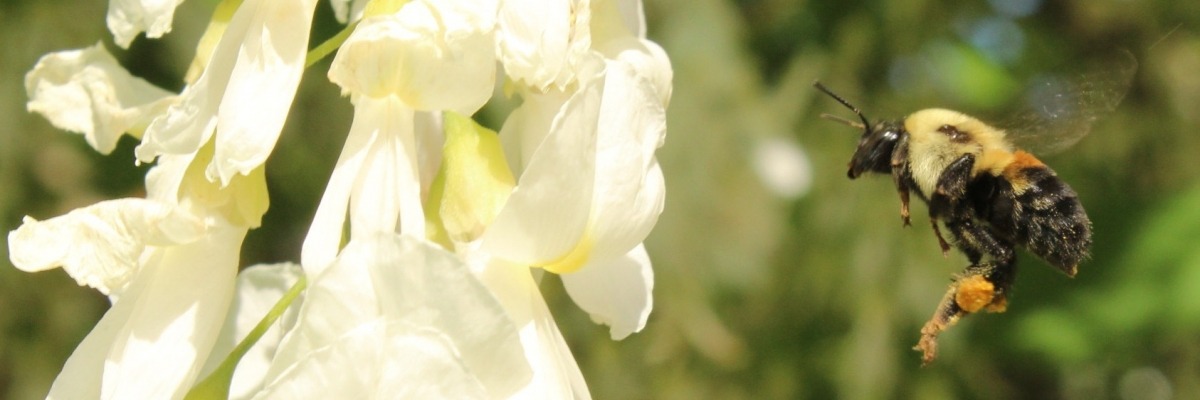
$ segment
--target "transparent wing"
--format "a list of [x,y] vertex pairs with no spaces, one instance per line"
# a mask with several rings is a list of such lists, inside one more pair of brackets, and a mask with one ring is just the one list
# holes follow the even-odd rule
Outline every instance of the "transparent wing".
[[1048,155],[1058,153],[1072,146],[1088,134],[1097,119],[1113,111],[1127,93],[1138,65],[1132,53],[1123,50],[1101,65],[1091,67],[1076,75],[1066,76],[1052,76],[1037,78],[1026,93],[1021,110],[997,125],[1008,132],[1010,138],[1018,147],[1039,155]]

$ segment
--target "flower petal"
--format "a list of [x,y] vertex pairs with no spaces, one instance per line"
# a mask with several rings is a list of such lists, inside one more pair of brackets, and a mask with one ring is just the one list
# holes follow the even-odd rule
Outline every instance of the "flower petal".
[[[329,370],[306,357],[315,357],[337,363],[355,360],[340,353],[348,351],[357,353],[358,348],[350,347],[347,338],[381,323],[387,330],[365,339],[377,341],[373,346],[399,346],[404,353],[380,353],[378,349],[366,348],[375,355],[360,360],[364,367],[355,367],[357,378],[342,383],[349,385],[365,385],[367,390],[347,388],[344,393],[384,393],[386,388],[394,389],[389,374],[399,371],[406,377],[428,377],[444,373],[467,373],[483,387],[490,398],[506,397],[529,380],[529,373],[515,328],[499,304],[458,258],[436,246],[411,236],[390,234],[356,238],[350,242],[336,261],[315,278],[305,300],[297,326],[283,343],[270,373],[268,390],[276,390],[277,385],[292,385],[296,374],[308,374],[302,368],[315,368],[336,375],[332,379],[346,374],[343,369]],[[410,356],[428,360],[433,364],[417,364],[405,361]],[[453,381],[462,382],[456,374]]]
[[176,98],[174,94],[156,87],[142,79],[133,76],[118,63],[101,43],[84,49],[52,53],[42,57],[25,78],[25,87],[30,99],[26,109],[44,115],[55,127],[83,134],[90,145],[102,154],[109,154],[115,147],[121,135],[127,132],[140,137],[141,131],[155,117],[165,111]]
[[350,132],[304,243],[302,251],[302,263],[313,277],[335,259],[342,242],[343,229],[348,209],[351,217],[351,238],[358,236],[370,236],[383,232],[395,232],[398,226],[402,232],[423,234],[425,230],[420,190],[421,182],[417,166],[413,111],[404,107],[395,96],[376,99],[359,98]]
[[[247,0],[240,8],[256,8],[250,16],[249,27],[240,32],[237,62],[232,69],[219,108],[218,133],[216,139],[216,153],[208,171],[209,177],[219,177],[222,184],[227,184],[235,174],[246,175],[263,164],[271,153],[283,127],[305,67],[309,34],[317,0],[263,1],[257,3]],[[238,30],[232,27],[239,22],[240,9],[235,15],[222,41]]]
[[603,78],[597,77],[587,81],[582,88],[567,100],[553,117],[549,133],[538,147],[518,180],[518,185],[495,220],[482,237],[484,249],[495,256],[524,265],[546,265],[565,257],[582,239],[590,217],[597,166],[597,127]]
[[149,162],[161,154],[185,154],[194,152],[216,132],[218,136],[216,154],[207,174],[227,185],[235,174],[246,174],[263,163],[273,148],[285,120],[304,67],[308,36],[316,0],[294,0],[280,1],[246,0],[235,13],[199,80],[182,91],[180,102],[150,124],[136,153],[140,161]]
[[205,229],[202,221],[172,206],[149,200],[131,198],[106,201],[72,211],[65,215],[39,222],[27,216],[21,227],[9,233],[10,259],[16,267],[28,272],[40,271],[61,266],[81,285],[92,287],[106,294],[120,292],[139,270],[139,261],[148,245],[165,245],[186,243],[197,239]]
[[533,378],[512,397],[516,399],[590,399],[590,395],[577,363],[566,344],[531,275],[531,271],[527,266],[515,264],[496,259],[491,259],[474,265],[477,276],[503,306],[509,317],[520,328],[520,339],[524,349],[524,354],[533,372]]
[[609,61],[599,119],[596,162],[597,167],[590,238],[592,246],[586,258],[597,260],[622,256],[643,241],[655,224],[663,209],[665,198],[665,186],[662,173],[653,154],[661,144],[666,130],[666,115],[653,86],[639,77],[632,67],[620,61]]
[[220,227],[196,242],[151,250],[146,265],[69,359],[52,387],[48,398],[68,399],[85,398],[180,398],[194,382],[217,337],[232,296],[241,242],[247,232],[244,228]]
[[282,376],[254,397],[258,399],[358,399],[381,398],[410,399],[491,399],[484,387],[465,365],[461,363],[452,342],[438,332],[400,321],[388,323],[381,320],[374,320],[363,324],[342,336],[335,338],[327,345],[307,354]]
[[492,33],[496,2],[483,0],[457,0],[453,1],[413,1],[404,5],[398,13],[365,18],[338,52],[329,71],[330,80],[342,87],[344,93],[370,97],[397,96],[409,107],[423,111],[452,110],[465,115],[473,115],[490,97],[494,89],[495,63]]
[[507,75],[513,80],[538,92],[554,89],[563,90],[576,81],[581,70],[585,69],[590,55],[591,37],[589,22],[591,13],[588,0],[553,1],[549,2],[534,0],[505,0],[500,8],[497,23],[497,53]]
[[627,254],[621,257],[595,261],[576,272],[561,275],[565,287],[572,300],[589,314],[595,322],[610,326],[610,335],[613,340],[620,340],[644,328],[653,305],[652,293],[654,281],[654,277],[649,258],[643,246],[639,245]]
[[148,38],[159,38],[170,31],[175,8],[184,0],[110,0],[106,21],[109,29],[114,37],[114,42],[123,48],[127,48],[138,34],[145,32]]

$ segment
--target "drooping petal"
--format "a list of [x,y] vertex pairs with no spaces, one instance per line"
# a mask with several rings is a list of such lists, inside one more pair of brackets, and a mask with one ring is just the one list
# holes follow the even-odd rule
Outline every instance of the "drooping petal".
[[[242,341],[304,273],[300,265],[291,262],[247,267],[238,274],[233,302],[216,343],[199,377],[205,378],[223,362],[238,343]],[[274,325],[270,327],[240,360],[234,372],[229,393],[231,399],[249,399],[262,388],[267,370],[284,335],[295,324],[302,298],[297,298]]]
[[490,228],[482,235],[483,248],[495,256],[524,265],[545,265],[557,261],[578,245],[589,223],[597,168],[597,126],[604,78],[595,75],[593,79],[584,82],[584,86],[564,103],[553,118],[550,131],[532,156],[518,181],[518,185]]
[[654,277],[649,258],[643,246],[639,245],[622,257],[594,261],[578,271],[561,275],[566,290],[576,304],[590,315],[595,322],[610,326],[610,335],[613,340],[620,340],[644,328],[653,305],[652,293]]
[[246,0],[235,13],[200,78],[185,89],[178,104],[171,107],[166,114],[151,123],[136,153],[141,162],[149,162],[161,154],[185,154],[194,152],[216,132],[217,142],[216,154],[207,171],[209,176],[226,184],[237,174],[247,174],[262,164],[270,153],[284,123],[303,70],[309,30],[316,0],[290,0],[280,1]]
[[666,133],[666,114],[654,87],[640,77],[632,67],[620,61],[609,61],[604,86],[604,95],[600,110],[596,155],[597,175],[590,237],[594,242],[589,258],[602,259],[622,256],[643,241],[655,224],[662,211],[665,199],[665,186],[662,174],[654,155]]
[[550,89],[564,90],[578,79],[580,70],[586,68],[591,46],[591,35],[589,25],[591,12],[588,0],[553,1],[549,2],[533,0],[506,0],[501,6],[498,14],[496,47],[497,53],[507,75],[519,84],[540,92]]
[[[401,383],[389,380],[420,378],[427,384],[455,384],[476,381],[492,399],[506,397],[529,381],[529,368],[524,360],[516,328],[490,293],[457,257],[434,245],[407,235],[388,234],[356,238],[350,242],[336,261],[315,278],[307,294],[297,326],[281,346],[269,376],[268,393],[301,393],[287,387],[307,387],[312,384],[308,377],[336,371],[331,383],[355,386],[336,393],[387,393]],[[355,369],[354,377],[337,378],[346,374],[344,368],[330,370],[326,362],[336,366],[355,360],[357,355],[359,363],[346,366]],[[409,357],[428,361],[414,364]],[[455,388],[426,388],[432,390],[449,390]],[[419,393],[440,393],[422,389]]]
[[496,3],[487,0],[424,1],[418,0],[405,4],[398,13],[365,18],[335,56],[329,74],[330,80],[342,87],[344,93],[370,97],[398,96],[406,106],[423,111],[451,110],[470,116],[485,103],[494,90],[495,64],[492,33]]
[[477,276],[503,306],[509,317],[519,327],[521,343],[524,347],[524,354],[532,369],[534,377],[511,399],[590,399],[590,394],[578,366],[542,297],[528,267],[482,256],[480,261],[473,266]]
[[174,10],[184,0],[109,0],[109,7],[106,20],[108,28],[114,37],[114,42],[123,48],[127,48],[138,34],[145,32],[148,38],[159,38],[171,31]]
[[420,177],[416,169],[413,111],[402,106],[396,97],[387,97],[379,99],[362,98],[356,106],[354,120],[342,152],[320,203],[302,250],[302,263],[312,277],[333,261],[341,247],[343,230],[348,210],[351,218],[351,237],[358,235],[370,236],[382,232],[395,232],[398,225],[402,232],[423,234],[425,228],[420,193]]
[[42,271],[60,266],[80,284],[95,288],[105,294],[119,292],[139,271],[141,257],[147,246],[181,244],[196,240],[205,231],[204,222],[169,205],[149,200],[130,198],[106,201],[72,211],[65,215],[42,221],[26,217],[21,227],[8,234],[10,257],[14,266],[28,272]]
[[225,226],[214,228],[200,239],[190,243],[151,250],[146,259],[147,266],[138,273],[123,294],[71,356],[52,387],[48,398],[57,399],[101,398],[110,399],[137,398],[180,398],[195,380],[217,337],[231,301],[241,242],[246,232],[245,228]]
[[176,96],[128,73],[101,43],[84,49],[52,53],[42,57],[25,78],[25,87],[30,100],[27,104],[28,111],[40,113],[58,128],[83,134],[90,145],[102,154],[109,154],[115,147],[121,135],[125,133],[140,137],[141,132],[152,119],[164,112]]
[[[208,170],[209,177],[219,177],[221,182],[227,184],[235,174],[246,175],[263,164],[272,151],[284,124],[305,67],[309,33],[317,0],[266,1],[256,4],[248,0],[241,7],[255,6],[257,10],[251,15],[248,28],[243,32],[237,55],[238,61],[232,70],[220,105],[215,157]],[[230,25],[238,22],[236,14]]]

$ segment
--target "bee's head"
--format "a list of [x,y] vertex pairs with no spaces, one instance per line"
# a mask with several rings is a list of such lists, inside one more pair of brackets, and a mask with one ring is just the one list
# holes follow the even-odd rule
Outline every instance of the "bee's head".
[[831,91],[818,82],[814,82],[814,87],[833,98],[843,105],[855,112],[862,122],[860,123],[825,114],[822,117],[840,122],[863,129],[863,133],[858,143],[857,148],[849,164],[848,177],[854,179],[866,172],[891,173],[891,157],[897,143],[905,133],[904,126],[900,121],[883,121],[873,126],[859,109]]

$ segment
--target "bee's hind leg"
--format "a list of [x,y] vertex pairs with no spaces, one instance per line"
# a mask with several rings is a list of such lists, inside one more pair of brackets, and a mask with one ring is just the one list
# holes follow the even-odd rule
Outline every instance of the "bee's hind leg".
[[1015,262],[1000,263],[992,261],[969,265],[961,274],[955,277],[930,320],[922,327],[920,340],[914,349],[923,352],[922,364],[927,365],[935,359],[937,352],[937,340],[940,333],[950,328],[963,316],[983,310],[990,312],[1003,312],[1007,305],[1007,295],[1011,288],[1015,275]]

